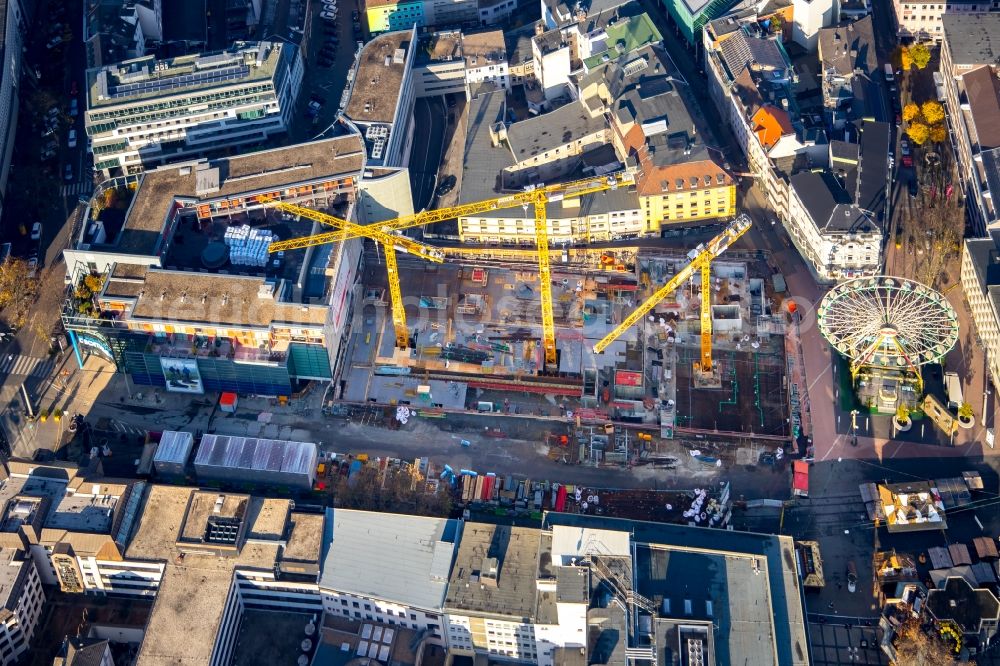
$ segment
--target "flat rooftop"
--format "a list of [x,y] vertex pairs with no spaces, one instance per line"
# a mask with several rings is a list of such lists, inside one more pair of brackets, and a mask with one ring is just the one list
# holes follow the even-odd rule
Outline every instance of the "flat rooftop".
[[363,123],[391,124],[394,120],[400,96],[412,34],[408,30],[383,34],[373,39],[365,45],[359,57],[359,62],[349,101],[344,114],[353,121]]
[[[3,531],[16,531],[18,525],[25,523],[37,524],[38,516],[33,512],[46,511],[41,520],[41,527],[50,530],[109,534],[114,520],[114,513],[120,499],[127,491],[129,485],[121,483],[105,483],[103,479],[94,483],[76,484],[76,470],[68,470],[63,468],[39,466],[28,475],[15,474],[7,478],[0,489],[0,506],[7,506],[7,514],[3,518]],[[45,499],[45,502],[34,502],[34,498]]]
[[[319,631],[317,648],[313,663],[325,666],[346,666],[368,658],[397,666],[411,666],[418,662],[418,657],[411,648],[418,633],[400,625],[385,625],[369,621],[361,622],[331,614],[325,614]],[[434,663],[421,660],[421,663]]]
[[328,306],[281,302],[264,276],[242,276],[165,270],[149,268],[141,281],[136,278],[117,279],[113,276],[108,280],[102,295],[103,299],[125,299],[134,301],[129,320],[178,321],[267,328],[273,324],[286,324],[320,328],[325,323],[329,310]]
[[[206,553],[183,551],[177,544],[183,534],[196,534],[206,508],[211,512],[218,494],[187,487],[152,485],[149,489],[138,528],[126,552],[126,559],[165,562],[165,569],[136,663],[140,666],[201,665],[209,662],[234,573],[237,568],[272,572],[277,561],[280,541],[245,543],[233,557],[222,557]],[[243,501],[251,506],[264,500],[243,495],[226,496],[220,513],[234,513]],[[189,504],[193,505],[194,515],[188,515]]]
[[151,99],[188,96],[197,91],[217,90],[249,85],[272,79],[280,70],[279,63],[288,63],[294,56],[294,46],[280,42],[260,42],[235,45],[232,49],[210,53],[186,55],[160,60],[151,55],[89,70],[86,74],[88,90],[88,114]]
[[506,48],[503,31],[496,30],[485,32],[464,34],[462,40],[462,51],[467,67],[472,68],[484,67],[506,61]]
[[462,57],[462,33],[458,31],[439,31],[425,36],[420,43],[420,48],[415,56],[420,63],[452,61]]
[[0,620],[5,619],[9,612],[14,611],[19,601],[20,594],[26,573],[23,567],[26,563],[24,550],[3,546],[0,550]]
[[314,575],[319,573],[322,555],[325,518],[323,514],[310,514],[298,512],[294,512],[290,514],[291,532],[287,538],[282,557],[282,570],[288,573],[296,573]]
[[[140,176],[139,184],[118,238],[109,242],[118,252],[153,256],[162,245],[167,216],[175,202],[179,200],[188,206],[243,195],[266,192],[286,186],[307,184],[335,177],[356,177],[363,163],[363,142],[359,136],[349,135],[209,161],[202,160],[164,166],[146,172]],[[203,171],[218,172],[218,188],[199,195],[199,174]]]
[[564,106],[547,113],[513,123],[507,129],[508,143],[513,154],[518,162],[532,158],[547,151],[586,137],[606,129],[607,123],[602,113],[592,118],[581,102],[571,102]]
[[669,617],[710,620],[716,624],[714,647],[718,663],[732,663],[738,659],[754,664],[775,663],[805,666],[810,662],[806,635],[803,594],[796,565],[793,540],[789,537],[599,517],[547,512],[542,527],[566,526],[630,532],[637,551],[637,591],[648,598],[660,596],[670,600]]
[[964,12],[950,13],[942,15],[942,28],[945,40],[951,53],[952,63],[957,66],[963,65],[995,64],[1000,54],[1000,15],[992,13],[968,13]]
[[432,610],[440,607],[444,599],[450,569],[461,530],[460,521],[407,515],[335,509],[327,513],[327,520],[331,521],[333,538],[324,558],[320,584],[324,588],[379,598],[395,599],[410,606]]
[[458,612],[467,611],[497,616],[532,618],[536,611],[536,588],[535,583],[542,533],[536,528],[515,527],[477,523],[466,523],[455,562],[452,569],[445,606],[450,611]]

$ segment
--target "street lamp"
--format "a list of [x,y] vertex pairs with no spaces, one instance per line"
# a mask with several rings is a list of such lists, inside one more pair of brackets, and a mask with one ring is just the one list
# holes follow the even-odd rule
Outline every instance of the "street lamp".
[[860,412],[856,409],[851,411],[851,446],[857,446],[857,438],[856,434],[857,426],[857,416]]

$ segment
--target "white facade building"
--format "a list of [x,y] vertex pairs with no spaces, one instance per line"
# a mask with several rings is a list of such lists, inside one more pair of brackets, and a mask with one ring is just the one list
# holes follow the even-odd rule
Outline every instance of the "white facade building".
[[793,0],[793,14],[792,37],[795,42],[810,52],[814,52],[817,46],[820,30],[835,25],[839,22],[839,0]]
[[150,164],[177,160],[224,147],[261,142],[288,129],[303,74],[303,64],[297,48],[280,42],[261,42],[239,45],[228,51],[162,60],[145,57],[87,71],[86,127],[97,170],[109,176],[112,172],[137,173]]
[[986,0],[951,0],[944,2],[937,0],[893,0],[898,35],[921,40],[931,40],[938,44],[943,40],[944,32],[942,18],[945,14],[972,13],[980,13],[1000,11],[1000,5]]
[[35,632],[45,597],[34,561],[28,553],[20,548],[4,547],[0,549],[0,632],[0,666],[11,666],[17,663],[22,655],[27,652]]

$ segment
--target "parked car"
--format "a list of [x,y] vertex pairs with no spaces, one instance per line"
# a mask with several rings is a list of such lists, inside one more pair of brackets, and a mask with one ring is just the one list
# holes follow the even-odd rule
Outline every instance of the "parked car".
[[317,111],[322,108],[322,104],[319,102],[315,100],[311,100],[308,104],[308,108],[311,110]]
[[77,145],[77,134],[75,129],[70,129],[68,133],[67,144],[68,148],[75,148]]
[[902,167],[911,168],[913,167],[913,160],[912,156],[908,155],[904,155],[901,160]]
[[332,21],[336,20],[337,16],[336,12],[322,11],[320,14],[321,18],[328,21]]
[[353,10],[352,11],[352,20],[353,22],[357,22],[360,20],[360,16],[359,12],[357,9]]
[[29,277],[33,278],[36,277],[38,269],[38,260],[37,256],[31,256],[28,260],[27,264],[29,273]]
[[68,112],[69,115],[74,118],[78,116],[79,110],[78,100],[76,98],[72,98],[69,105]]
[[69,163],[64,166],[64,179],[67,181],[72,181],[74,177],[73,168]]
[[853,560],[849,560],[847,564],[847,576],[848,592],[855,593],[858,580],[857,570]]
[[59,45],[64,41],[62,35],[58,35],[51,39],[46,45],[46,49],[52,49]]
[[70,91],[70,95],[74,96],[78,94],[78,85],[76,80],[74,79],[71,83]]
[[443,196],[452,191],[457,183],[457,179],[455,175],[448,175],[443,178],[437,188],[436,191],[437,196]]
[[899,128],[902,124],[902,118],[901,113],[896,113],[895,116],[895,125]]
[[32,226],[30,236],[31,240],[36,241],[41,240],[42,226],[40,222],[35,222]]
[[911,154],[909,142],[905,139],[900,140],[900,151],[902,156],[907,156]]
[[911,198],[915,198],[919,191],[918,183],[915,176],[908,181],[908,193]]

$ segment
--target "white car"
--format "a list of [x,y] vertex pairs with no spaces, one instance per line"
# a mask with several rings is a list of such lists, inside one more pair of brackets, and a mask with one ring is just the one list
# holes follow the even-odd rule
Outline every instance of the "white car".
[[29,277],[32,278],[36,277],[38,268],[38,257],[33,256],[28,259],[28,264]]
[[329,12],[331,11],[323,11],[320,15],[322,19],[330,21],[335,21],[337,17],[337,13],[335,11]]
[[77,145],[77,134],[75,129],[69,129],[67,144],[69,148],[75,148]]
[[69,110],[68,112],[71,117],[77,117],[79,108],[78,107],[78,102],[76,98],[70,99]]
[[35,222],[32,226],[30,238],[34,241],[38,241],[41,239],[42,227],[41,222]]

